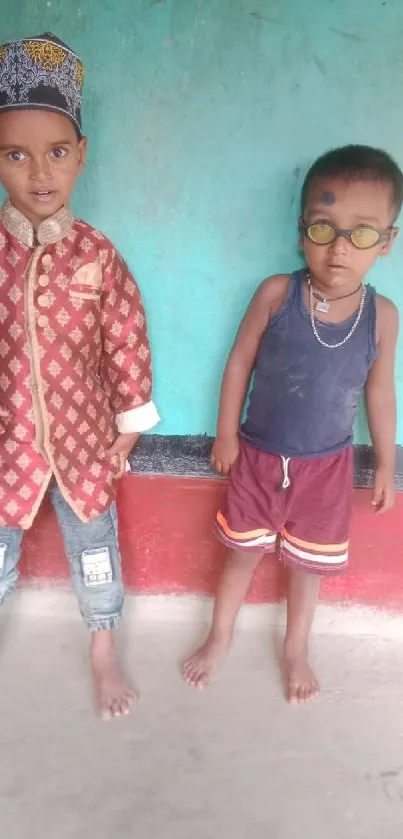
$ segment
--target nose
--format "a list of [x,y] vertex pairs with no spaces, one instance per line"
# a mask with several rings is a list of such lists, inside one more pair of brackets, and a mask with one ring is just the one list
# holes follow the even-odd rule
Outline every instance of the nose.
[[330,250],[331,248],[332,253],[340,255],[342,254],[346,254],[348,250],[349,243],[345,236],[338,235],[330,245]]
[[47,180],[50,176],[50,167],[49,162],[46,155],[39,155],[31,158],[30,175],[31,180],[38,181]]

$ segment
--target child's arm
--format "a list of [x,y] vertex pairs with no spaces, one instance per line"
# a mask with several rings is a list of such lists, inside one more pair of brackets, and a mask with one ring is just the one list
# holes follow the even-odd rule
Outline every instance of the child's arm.
[[142,432],[149,430],[156,425],[159,419],[155,406],[151,398],[152,384],[151,358],[147,330],[146,318],[138,287],[123,260],[118,253],[114,252],[110,261],[104,270],[104,279],[101,315],[102,354],[100,369],[100,376],[109,398],[110,405],[114,411],[118,435],[112,446],[107,452],[109,457],[120,455],[124,472],[124,463]]
[[377,344],[378,354],[368,376],[365,392],[368,422],[376,463],[376,469],[373,498],[373,504],[377,512],[384,513],[393,506],[395,490],[396,404],[394,374],[395,354],[398,331],[398,312],[393,303],[386,298],[378,296],[376,303],[377,333]]
[[221,389],[216,439],[212,451],[211,462],[215,469],[222,474],[227,474],[237,458],[239,450],[239,441],[238,434],[241,415],[247,389],[261,338],[270,318],[280,307],[284,301],[289,281],[288,276],[277,276],[264,281],[255,294],[242,321],[225,369]]

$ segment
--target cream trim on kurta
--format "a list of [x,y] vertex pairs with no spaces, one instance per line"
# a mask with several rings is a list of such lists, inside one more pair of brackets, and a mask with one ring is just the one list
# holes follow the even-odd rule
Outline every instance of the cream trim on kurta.
[[44,455],[51,468],[61,492],[67,503],[82,522],[86,524],[87,520],[68,492],[61,478],[50,444],[50,430],[41,374],[39,344],[36,331],[37,327],[34,302],[34,292],[36,273],[38,262],[45,248],[41,245],[34,253],[28,273],[26,292],[26,316],[28,323],[27,333],[28,337],[29,357],[32,379],[32,391],[37,441],[37,447]]
[[115,418],[117,428],[119,433],[141,433],[149,430],[156,426],[160,420],[156,407],[152,400],[147,403],[142,405],[117,414]]
[[7,199],[0,212],[0,219],[9,233],[28,247],[33,248],[35,244],[44,245],[55,244],[63,239],[70,230],[74,223],[75,218],[69,207],[62,207],[56,214],[41,222],[36,231],[30,221]]

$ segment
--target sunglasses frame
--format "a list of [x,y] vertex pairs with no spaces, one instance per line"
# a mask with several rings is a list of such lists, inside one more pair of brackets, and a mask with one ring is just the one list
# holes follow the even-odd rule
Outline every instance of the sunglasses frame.
[[[336,228],[332,223],[324,219],[319,219],[316,221],[309,224],[301,218],[299,221],[299,232],[307,238],[314,244],[320,247],[331,244],[340,236],[347,239],[357,250],[368,250],[383,242],[389,241],[391,234],[395,228],[392,226],[388,228],[384,231],[380,231],[368,225],[358,225],[354,228],[349,230]],[[309,234],[309,228],[317,224],[325,224],[335,232],[335,237],[328,242],[318,243],[311,238]],[[378,239],[372,244],[365,247],[361,247],[355,244],[351,237],[354,232],[363,228],[372,230],[378,234]]]

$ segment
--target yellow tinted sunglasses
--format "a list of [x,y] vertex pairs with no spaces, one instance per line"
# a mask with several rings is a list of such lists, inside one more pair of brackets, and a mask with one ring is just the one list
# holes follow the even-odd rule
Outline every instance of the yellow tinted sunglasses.
[[313,243],[319,245],[327,245],[333,242],[337,238],[341,236],[347,239],[356,249],[369,249],[382,242],[389,241],[393,227],[388,228],[386,231],[380,231],[367,225],[360,225],[350,230],[339,229],[327,221],[319,221],[309,224],[300,219],[299,227],[299,231]]

